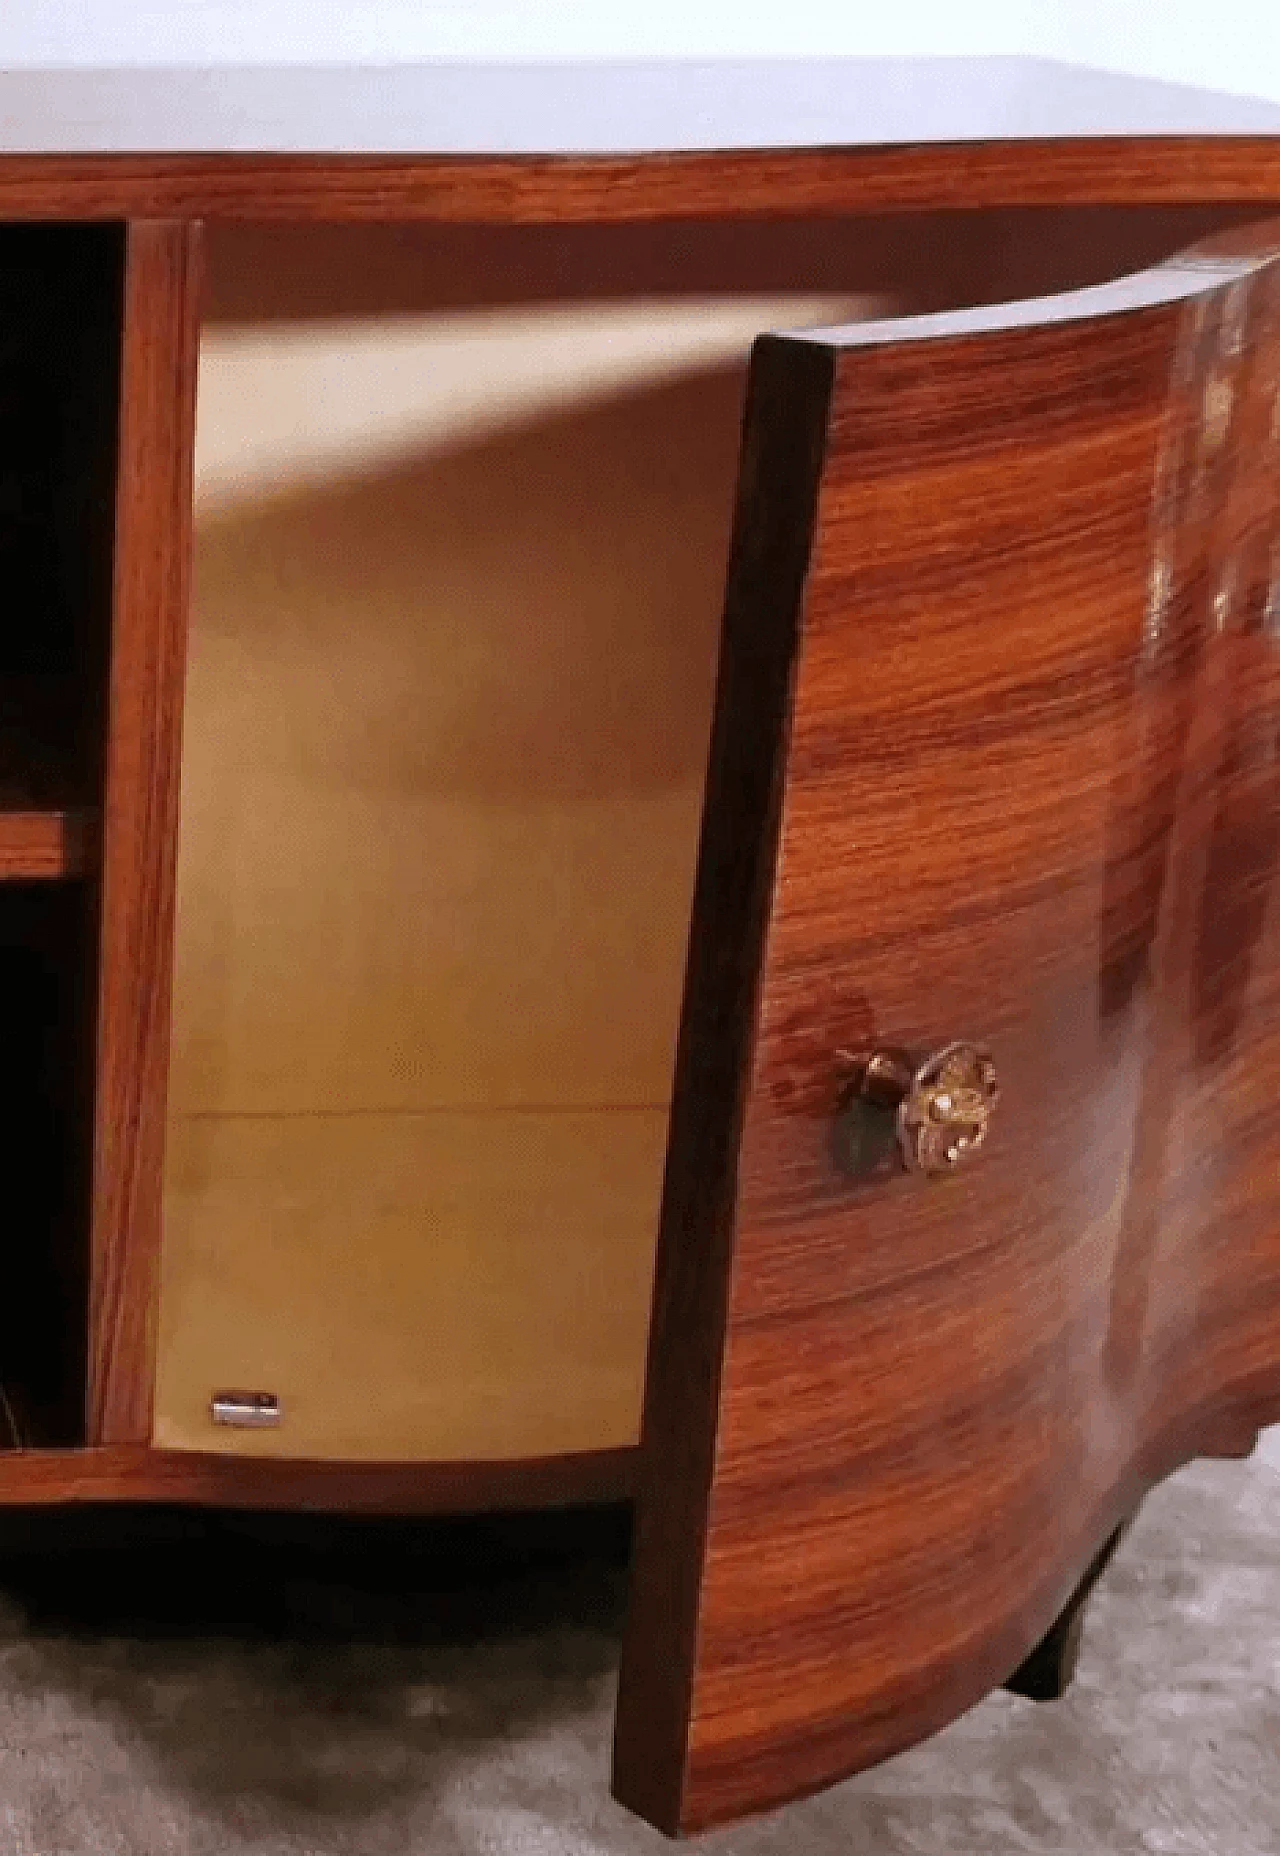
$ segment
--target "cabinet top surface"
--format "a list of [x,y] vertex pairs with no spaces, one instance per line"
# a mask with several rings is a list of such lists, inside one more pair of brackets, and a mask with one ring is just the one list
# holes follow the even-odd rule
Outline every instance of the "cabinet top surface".
[[227,154],[575,155],[833,147],[1104,136],[1280,135],[1280,58],[1261,61],[1253,96],[1037,56],[675,57],[520,59],[450,56],[349,62],[38,64],[23,60],[0,28],[0,154]]

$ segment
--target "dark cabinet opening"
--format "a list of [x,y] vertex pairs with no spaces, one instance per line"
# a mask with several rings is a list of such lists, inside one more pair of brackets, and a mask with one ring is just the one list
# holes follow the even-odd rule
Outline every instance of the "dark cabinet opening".
[[90,855],[102,752],[102,709],[109,621],[119,379],[122,236],[118,226],[9,225],[0,226],[0,876],[43,877],[77,873]]
[[0,1448],[83,1442],[87,1345],[87,1214],[89,1183],[89,1062],[92,1015],[90,898],[83,884],[12,883],[0,886],[0,1021],[4,1026],[5,1056],[0,1071],[0,1174],[5,1186],[0,1248]]

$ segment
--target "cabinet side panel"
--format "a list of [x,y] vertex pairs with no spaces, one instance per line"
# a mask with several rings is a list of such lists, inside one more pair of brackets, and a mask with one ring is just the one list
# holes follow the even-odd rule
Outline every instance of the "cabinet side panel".
[[103,839],[90,1303],[89,1442],[102,1444],[146,1442],[151,1426],[154,1331],[167,1076],[180,743],[191,544],[191,487],[199,313],[199,226],[186,222],[135,222],[128,227],[124,286],[120,432]]

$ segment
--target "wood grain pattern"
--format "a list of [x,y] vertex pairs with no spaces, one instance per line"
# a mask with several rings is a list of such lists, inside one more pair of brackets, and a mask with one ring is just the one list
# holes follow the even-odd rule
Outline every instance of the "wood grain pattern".
[[[1280,516],[1274,484],[1280,413],[1280,240],[1263,232],[1201,248],[1154,276],[1027,308],[762,341],[756,350],[663,1214],[642,1455],[634,1587],[619,1702],[614,1786],[622,1800],[670,1832],[703,1828],[812,1790],[924,1737],[1007,1677],[1046,1632],[1102,1544],[1154,1480],[1194,1454],[1231,1453],[1280,1408],[1280,918],[1268,906],[1280,848]],[[855,1053],[886,1043],[928,1050],[960,1035],[992,1045],[1005,1093],[988,1148],[946,1182],[843,1177],[831,1135]]]
[[102,859],[101,937],[90,1287],[88,1442],[100,1444],[144,1443],[150,1434],[169,1026],[180,743],[191,533],[191,480],[198,335],[198,227],[188,223],[138,222],[128,227],[123,298],[119,460]]
[[219,220],[432,220],[518,224],[609,223],[991,206],[1094,204],[1260,203],[1280,200],[1280,137],[1098,137],[1076,139],[596,157],[462,157],[223,155],[3,156],[0,160],[0,215],[7,219],[185,217]]
[[621,1500],[631,1495],[636,1451],[628,1448],[520,1460],[467,1463],[342,1463],[244,1458],[121,1445],[74,1450],[0,1451],[0,1509],[105,1501],[185,1503],[224,1507],[396,1514],[454,1513],[563,1506]]
[[93,814],[85,809],[62,808],[51,810],[0,810],[0,881],[60,879],[85,875],[93,866],[97,824]]

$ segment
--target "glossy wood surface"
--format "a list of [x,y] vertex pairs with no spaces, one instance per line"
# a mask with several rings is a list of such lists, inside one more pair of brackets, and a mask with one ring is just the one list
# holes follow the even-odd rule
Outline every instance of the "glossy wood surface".
[[158,1502],[230,1507],[404,1515],[568,1506],[626,1499],[634,1488],[634,1448],[485,1463],[342,1463],[301,1459],[286,1461],[119,1445],[84,1449],[0,1451],[0,1506],[42,1507],[87,1502]]
[[88,1442],[98,1444],[145,1443],[150,1434],[169,1030],[180,745],[191,535],[191,482],[198,333],[198,227],[188,223],[143,221],[128,227],[123,290],[119,447],[101,881],[101,933],[90,1276]]
[[56,879],[84,874],[92,866],[94,825],[91,814],[70,807],[47,810],[18,809],[0,812],[0,881]]
[[891,146],[574,157],[226,155],[0,155],[0,219],[83,219],[158,217],[259,221],[427,220],[498,224],[603,224],[995,206],[1256,203],[1280,201],[1280,136],[1095,136],[1075,139],[937,143]]
[[[633,1603],[624,1649],[615,1764],[617,1795],[668,1831],[699,1829],[810,1791],[922,1738],[1009,1676],[1058,1616],[1100,1546],[1154,1480],[1194,1454],[1232,1452],[1280,1408],[1280,922],[1270,896],[1280,848],[1280,267],[1263,232],[1109,289],[998,311],[760,342],[754,361],[665,1194],[642,1453]],[[841,1171],[833,1133],[856,1055],[885,1042],[928,1050],[964,1035],[991,1045],[1004,1091],[987,1148],[952,1178],[854,1180]]]

